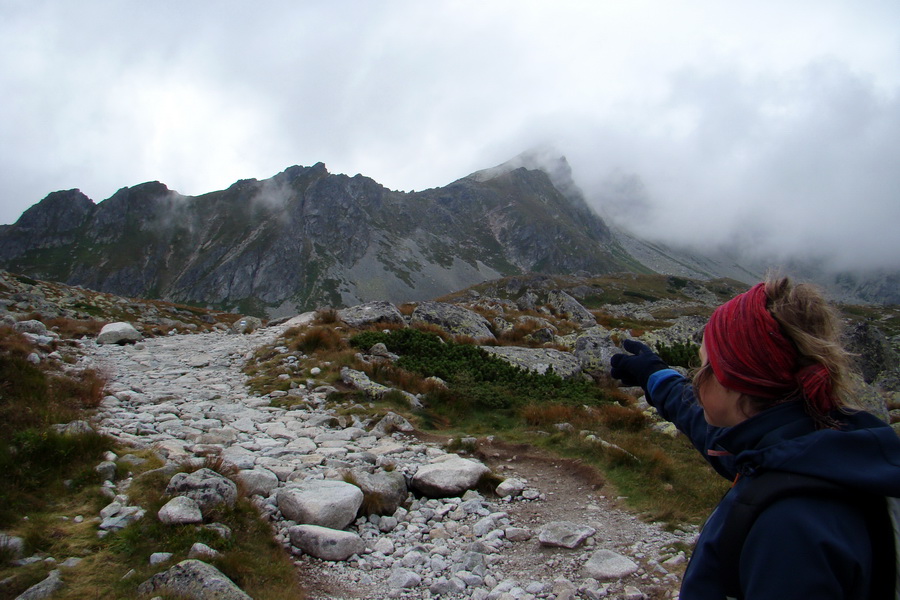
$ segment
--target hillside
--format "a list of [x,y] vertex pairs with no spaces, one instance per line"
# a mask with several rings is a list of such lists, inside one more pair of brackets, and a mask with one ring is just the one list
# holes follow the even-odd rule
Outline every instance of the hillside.
[[521,167],[487,176],[481,172],[436,189],[408,193],[392,191],[363,176],[333,175],[320,163],[310,167],[294,166],[268,180],[242,180],[224,190],[193,197],[182,196],[156,181],[127,188],[96,204],[77,190],[54,192],[25,212],[15,224],[0,229],[0,268],[35,277],[132,297],[152,298],[273,317],[285,316],[323,305],[345,306],[368,300],[423,300],[501,276],[530,272],[555,273],[602,273],[643,268],[618,246],[606,225],[588,207],[573,186],[563,195],[544,171]]

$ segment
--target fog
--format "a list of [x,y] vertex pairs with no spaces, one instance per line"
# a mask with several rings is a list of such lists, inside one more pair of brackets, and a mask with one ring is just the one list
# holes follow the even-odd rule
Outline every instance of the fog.
[[834,267],[900,267],[900,237],[893,232],[900,219],[900,160],[894,146],[900,132],[900,5],[892,0],[761,2],[743,6],[715,1],[553,2],[414,1],[309,3],[274,1],[256,5],[232,1],[127,5],[87,0],[77,3],[0,0],[0,36],[7,52],[0,54],[0,166],[0,223],[9,223],[52,190],[78,188],[98,202],[124,187],[155,179],[188,196],[224,188],[240,178],[268,178],[293,164],[324,162],[332,173],[363,174],[394,190],[439,187],[474,171],[499,164],[532,147],[554,148],[567,157],[578,185],[601,215],[653,240],[706,246],[736,243],[758,254],[821,257]]

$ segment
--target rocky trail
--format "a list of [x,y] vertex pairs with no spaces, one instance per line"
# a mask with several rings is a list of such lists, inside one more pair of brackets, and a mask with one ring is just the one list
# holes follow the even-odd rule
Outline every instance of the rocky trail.
[[273,342],[293,322],[237,336],[221,332],[155,337],[129,346],[85,344],[83,361],[109,375],[109,394],[97,415],[102,430],[125,443],[157,450],[172,463],[214,454],[240,471],[246,488],[255,493],[254,503],[271,521],[278,540],[292,556],[310,598],[464,598],[469,599],[676,598],[685,559],[679,549],[691,544],[697,532],[667,532],[630,514],[616,498],[608,497],[600,475],[571,461],[553,459],[532,448],[480,441],[476,455],[498,476],[521,483],[504,499],[468,491],[460,496],[435,499],[411,497],[390,516],[350,516],[346,530],[359,550],[342,560],[324,560],[298,548],[297,521],[288,518],[285,498],[296,485],[341,479],[350,468],[376,472],[387,466],[411,479],[422,467],[448,458],[441,439],[412,432],[389,432],[357,419],[339,418],[325,406],[324,393],[311,390],[291,390],[308,400],[308,408],[283,409],[270,406],[270,396],[256,397],[247,390],[241,367],[256,347]]

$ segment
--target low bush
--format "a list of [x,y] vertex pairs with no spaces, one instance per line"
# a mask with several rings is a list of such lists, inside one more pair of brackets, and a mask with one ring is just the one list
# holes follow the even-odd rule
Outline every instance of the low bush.
[[689,369],[699,367],[699,345],[689,341],[677,341],[670,345],[662,344],[657,344],[657,353],[668,365],[684,367]]

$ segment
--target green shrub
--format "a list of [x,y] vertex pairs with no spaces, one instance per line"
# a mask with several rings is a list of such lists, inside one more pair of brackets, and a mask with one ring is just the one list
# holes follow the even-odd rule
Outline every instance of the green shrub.
[[520,408],[531,403],[554,402],[573,404],[595,404],[609,400],[603,390],[586,381],[565,379],[551,372],[539,374],[516,367],[474,345],[443,340],[435,334],[412,329],[400,329],[389,332],[365,332],[350,338],[351,345],[360,348],[368,348],[377,343],[384,343],[390,351],[400,356],[396,363],[397,367],[419,374],[423,377],[436,376],[447,382],[448,390],[434,390],[426,395],[428,405],[436,407],[454,405],[455,411],[488,411]]
[[678,366],[690,369],[699,366],[699,345],[689,341],[678,341],[671,345],[661,344],[657,344],[657,353],[669,366]]

